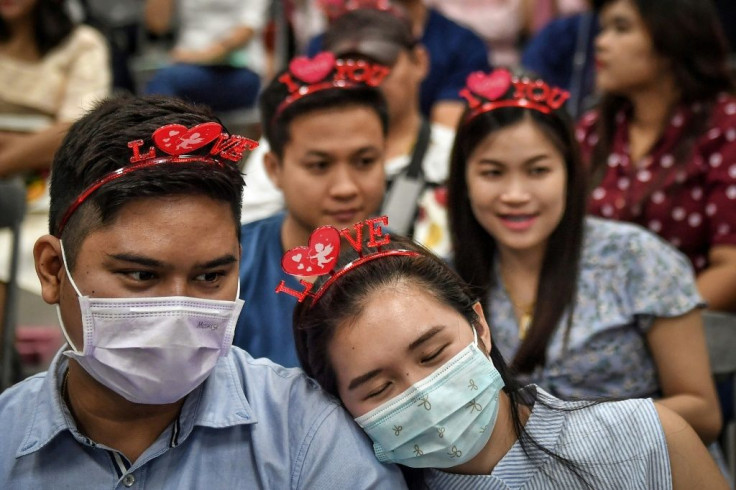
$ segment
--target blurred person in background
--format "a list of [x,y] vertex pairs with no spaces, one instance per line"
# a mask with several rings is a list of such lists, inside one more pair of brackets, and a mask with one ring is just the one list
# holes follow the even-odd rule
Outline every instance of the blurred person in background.
[[[475,71],[485,71],[489,69],[487,50],[481,38],[472,31],[456,23],[435,9],[427,7],[422,0],[320,0],[328,18],[333,20],[346,11],[357,8],[376,8],[403,12],[410,20],[414,35],[425,48],[429,56],[429,70],[421,86],[420,99],[420,110],[431,122],[441,124],[451,128],[456,126],[464,106],[459,94],[468,75]],[[321,37],[315,37],[308,47],[308,54],[312,55],[323,49]]]
[[484,40],[489,53],[489,62],[494,66],[518,67],[520,59],[519,47],[523,39],[530,35],[533,29],[534,13],[537,0],[425,0],[427,5],[438,10],[451,19],[472,30]]
[[[34,241],[46,232],[48,219],[48,175],[53,157],[70,125],[92,106],[94,102],[109,93],[111,81],[108,48],[102,36],[89,26],[75,24],[68,13],[66,1],[52,0],[5,0],[0,3],[0,179],[19,178],[24,180],[28,193],[28,213],[22,227],[20,250],[26,252],[20,257],[18,282],[21,288],[41,295],[31,252]],[[10,235],[0,231],[0,311],[2,306],[10,251]]]
[[193,102],[206,104],[216,111],[226,111],[251,107],[255,104],[265,67],[265,56],[262,33],[270,4],[269,0],[229,0],[212,3],[193,0],[146,0],[144,16],[146,28],[152,33],[160,35],[175,29],[175,45],[170,54],[172,65],[159,69],[145,87],[144,93],[177,96]]
[[733,81],[728,70],[728,48],[712,3],[693,0],[674,0],[667,2],[652,0],[606,0],[600,12],[600,32],[596,39],[596,85],[602,97],[599,107],[582,118],[577,136],[591,168],[595,185],[589,210],[595,215],[637,223],[660,235],[688,256],[696,271],[698,289],[710,309],[736,312],[736,128],[736,100]]

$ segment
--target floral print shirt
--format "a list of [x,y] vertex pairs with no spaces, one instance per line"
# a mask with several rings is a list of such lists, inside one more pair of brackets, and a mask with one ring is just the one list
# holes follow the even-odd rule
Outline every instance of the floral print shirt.
[[[632,161],[629,149],[629,128],[630,110],[623,110],[617,114],[611,152],[608,158],[608,168],[599,186],[593,190],[589,210],[592,214],[617,220],[635,222],[661,236],[689,257],[697,272],[707,267],[709,250],[716,245],[736,245],[736,98],[727,94],[720,94],[712,106],[703,133],[694,138],[690,147],[679,144],[683,139],[690,138],[691,129],[701,111],[706,110],[703,104],[682,105],[675,110],[662,136],[649,153],[636,163]],[[585,159],[589,159],[593,149],[599,141],[596,129],[599,114],[594,111],[582,117],[577,130],[577,136]]]
[[[676,317],[704,305],[696,289],[692,267],[684,256],[658,237],[635,225],[589,217],[586,221],[576,300],[567,347],[564,343],[568,320],[566,313],[552,336],[546,352],[546,365],[520,377],[522,382],[533,382],[557,397],[564,399],[607,397],[646,397],[658,394],[659,386],[656,366],[649,351],[645,335],[657,317]],[[512,360],[520,344],[519,331],[512,304],[498,276],[491,293],[489,309],[492,338],[508,363]]]

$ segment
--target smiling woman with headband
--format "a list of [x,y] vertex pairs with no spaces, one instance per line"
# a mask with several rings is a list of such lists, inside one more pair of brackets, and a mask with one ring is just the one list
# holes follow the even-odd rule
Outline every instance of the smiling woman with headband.
[[457,272],[472,286],[489,310],[489,323],[500,351],[527,381],[534,382],[561,399],[610,397],[623,398],[653,397],[685,419],[707,444],[715,440],[722,422],[710,373],[700,311],[702,300],[696,291],[693,271],[684,256],[652,234],[634,225],[586,217],[586,174],[563,102],[566,93],[538,79],[517,77],[502,69],[489,74],[478,73],[469,78],[465,93],[469,105],[455,139],[448,186],[450,224]]
[[286,252],[283,269],[293,271],[295,253],[304,268],[317,266],[313,252],[329,248],[327,265],[314,272],[323,276],[301,293],[293,324],[299,358],[306,371],[341,402],[373,441],[377,459],[402,465],[410,488],[492,489],[497,488],[650,488],[655,489],[688,488],[696,483],[713,488],[726,488],[714,464],[693,430],[676,414],[645,399],[605,403],[563,402],[533,384],[522,388],[510,373],[492,337],[482,307],[465,283],[442,261],[412,242],[376,232],[373,221],[342,230],[327,227],[317,230],[306,248]]

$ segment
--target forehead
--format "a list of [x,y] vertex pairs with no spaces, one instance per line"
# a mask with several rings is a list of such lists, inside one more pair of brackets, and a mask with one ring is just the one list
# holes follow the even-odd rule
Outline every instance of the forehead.
[[192,257],[199,255],[203,257],[225,251],[230,252],[232,248],[238,246],[237,227],[230,203],[213,199],[203,195],[176,195],[161,197],[146,197],[132,200],[121,207],[109,223],[89,233],[82,243],[81,252],[88,253],[113,249],[152,255],[171,254],[173,250],[185,251]]
[[321,151],[326,152],[355,151],[362,148],[369,147],[382,148],[385,142],[381,119],[376,110],[367,106],[356,105],[312,111],[295,117],[290,124],[290,137],[284,148],[286,154],[289,150],[298,151]]
[[605,18],[622,17],[633,20],[636,20],[640,18],[638,7],[630,0],[614,0],[606,3],[600,10],[601,17]]
[[439,323],[453,326],[468,323],[462,315],[427,292],[418,284],[401,280],[371,292],[364,298],[361,309],[358,314],[343,321],[338,327],[335,338],[344,340],[348,339],[352,341],[371,338],[374,344],[381,345],[384,340],[388,344],[395,344],[404,340],[411,341],[427,327]]
[[562,159],[559,149],[543,130],[529,118],[525,118],[517,123],[500,129],[485,136],[472,151],[469,160],[475,160],[492,157],[502,161],[527,158],[543,153]]

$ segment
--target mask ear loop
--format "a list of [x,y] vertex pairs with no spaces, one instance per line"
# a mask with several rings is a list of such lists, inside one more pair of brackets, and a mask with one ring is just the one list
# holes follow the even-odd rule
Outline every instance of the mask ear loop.
[[[56,309],[57,317],[63,334],[67,343],[72,349],[76,354],[82,354],[74,344],[71,339],[66,328],[62,318],[60,308],[60,306],[57,302]],[[74,281],[68,268],[63,244],[60,238],[59,242],[61,250],[62,256],[62,260],[66,274],[76,293],[80,298],[82,295]]]

